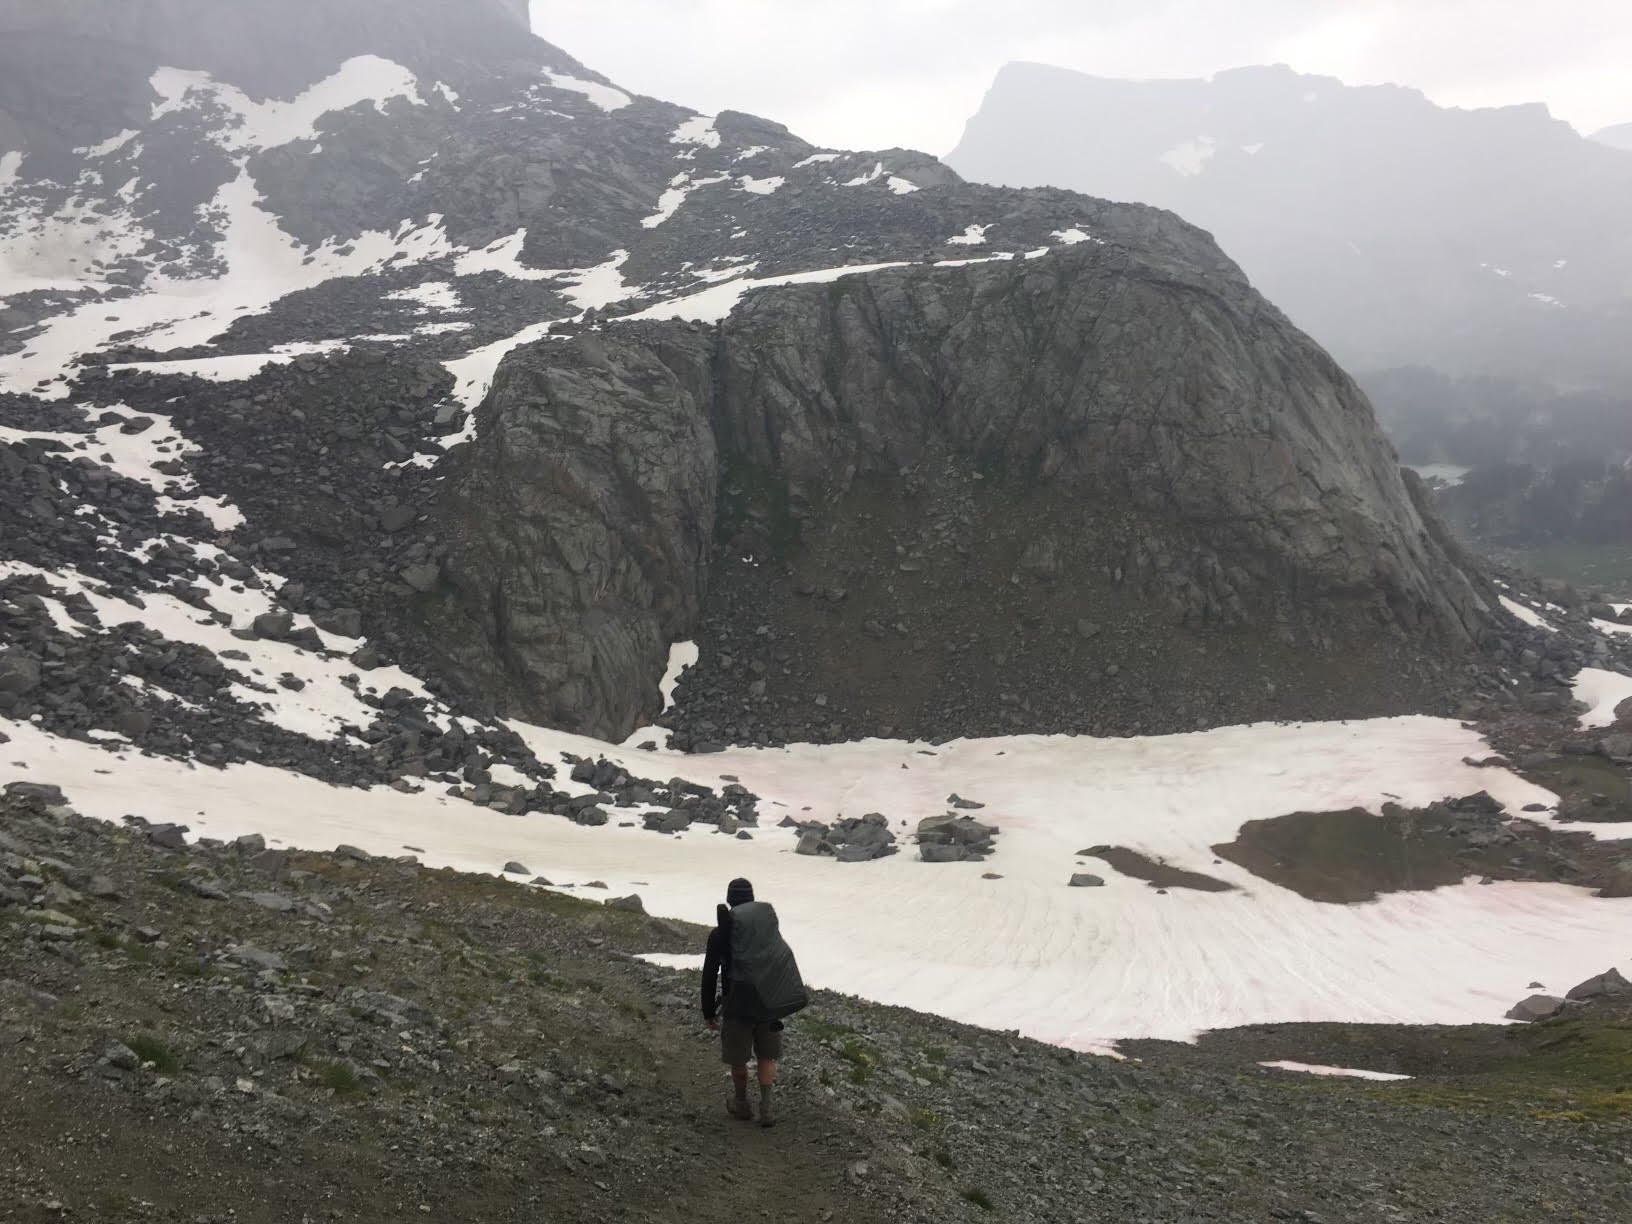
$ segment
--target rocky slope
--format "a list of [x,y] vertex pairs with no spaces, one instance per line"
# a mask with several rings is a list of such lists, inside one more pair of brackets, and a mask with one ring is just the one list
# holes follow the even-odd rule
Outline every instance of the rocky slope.
[[[670,643],[696,637],[703,651],[672,718],[688,743],[1035,730],[1160,731],[1259,718],[1451,709],[1469,687],[1498,685],[1475,648],[1505,652],[1495,600],[1402,477],[1353,383],[1248,284],[1208,237],[1168,213],[1055,191],[975,187],[923,154],[819,152],[776,124],[744,115],[701,116],[617,89],[490,6],[468,20],[428,1],[394,14],[389,38],[370,4],[325,7],[316,39],[276,34],[278,80],[245,75],[232,25],[175,4],[131,43],[108,5],[31,28],[29,38],[118,57],[138,103],[71,136],[44,128],[37,90],[9,110],[25,144],[6,155],[0,257],[13,287],[0,311],[12,465],[40,497],[10,505],[36,646],[106,629],[104,604],[71,634],[50,617],[89,578],[128,592],[169,592],[238,632],[302,648],[247,622],[281,609],[341,684],[345,658],[427,671],[426,697],[480,720],[502,712],[617,739],[654,718]],[[64,695],[50,666],[28,708],[61,695],[76,726],[153,708],[118,677],[79,667]],[[220,735],[232,759],[302,756],[280,735]],[[419,761],[426,730],[412,725],[385,733],[400,761]],[[92,475],[113,431],[121,438],[118,481]],[[125,551],[92,559],[106,537]]]
[[[418,867],[408,846],[395,861],[342,847],[329,854],[293,854],[254,839],[187,846],[174,826],[85,822],[43,781],[0,797],[0,1077],[9,1124],[0,1128],[0,1187],[10,1217],[32,1224],[52,1220],[527,1219],[675,1221],[769,1215],[796,1221],[1082,1220],[1481,1220],[1528,1213],[1609,1224],[1632,1210],[1626,1178],[1625,1017],[1584,1007],[1530,1029],[1395,1030],[1373,1026],[1283,1026],[1217,1034],[1197,1048],[1143,1042],[1133,1062],[1113,1062],[825,993],[790,1023],[778,1127],[766,1132],[728,1119],[714,1046],[698,1019],[694,977],[642,964],[632,954],[699,947],[702,929],[647,918],[633,902],[597,904],[515,883]],[[1258,1065],[1285,1058],[1405,1071],[1411,1083],[1318,1080]]]

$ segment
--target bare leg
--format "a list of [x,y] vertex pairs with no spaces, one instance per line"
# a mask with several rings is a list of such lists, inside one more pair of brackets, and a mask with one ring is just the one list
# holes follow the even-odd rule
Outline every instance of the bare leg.
[[759,1085],[760,1104],[759,1111],[759,1122],[762,1127],[768,1127],[774,1124],[775,1118],[772,1104],[777,1063],[775,1059],[759,1059],[757,1063],[757,1077]]
[[740,1101],[746,1101],[747,1095],[748,1070],[747,1064],[731,1066],[730,1071],[736,1099]]

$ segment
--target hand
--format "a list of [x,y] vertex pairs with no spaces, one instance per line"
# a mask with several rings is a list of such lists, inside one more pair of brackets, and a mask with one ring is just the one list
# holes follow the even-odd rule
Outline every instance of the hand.
[[720,1022],[716,1017],[705,1021],[707,1027],[710,1031],[719,1032]]

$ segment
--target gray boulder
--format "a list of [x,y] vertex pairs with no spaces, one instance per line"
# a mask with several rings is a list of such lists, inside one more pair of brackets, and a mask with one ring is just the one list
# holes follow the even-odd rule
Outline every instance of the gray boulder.
[[436,588],[441,577],[441,570],[436,564],[422,563],[407,567],[400,572],[399,576],[405,584],[417,592],[427,593]]
[[353,608],[340,608],[319,611],[312,614],[312,619],[317,628],[340,637],[353,638],[360,637],[362,632],[361,612]]
[[604,903],[606,908],[639,914],[646,914],[643,902],[638,895],[632,894],[628,896],[608,898]]
[[288,637],[293,629],[293,616],[285,611],[274,611],[257,615],[252,622],[252,629],[259,637],[275,640],[282,640]]
[[173,824],[163,824],[149,827],[146,836],[151,843],[163,848],[179,850],[185,848],[187,827]]
[[1567,992],[1566,999],[1573,1001],[1584,1001],[1593,999],[1614,997],[1632,994],[1632,984],[1614,967],[1577,985]]
[[1564,1000],[1544,994],[1534,994],[1516,1004],[1504,1015],[1507,1019],[1524,1022],[1532,1022],[1547,1019],[1559,1013],[1565,1005]]
[[1086,873],[1075,873],[1070,876],[1069,886],[1074,888],[1093,887],[1103,887],[1105,883],[1104,879],[1097,875]]
[[20,695],[30,692],[41,683],[41,670],[39,662],[30,656],[16,652],[0,656],[0,693]]

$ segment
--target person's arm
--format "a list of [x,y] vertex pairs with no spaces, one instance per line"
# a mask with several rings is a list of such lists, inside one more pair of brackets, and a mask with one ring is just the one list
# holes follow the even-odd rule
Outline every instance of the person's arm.
[[706,947],[701,984],[701,1006],[705,1022],[713,1024],[717,1017],[717,989],[721,963],[722,932],[717,926],[709,935]]

